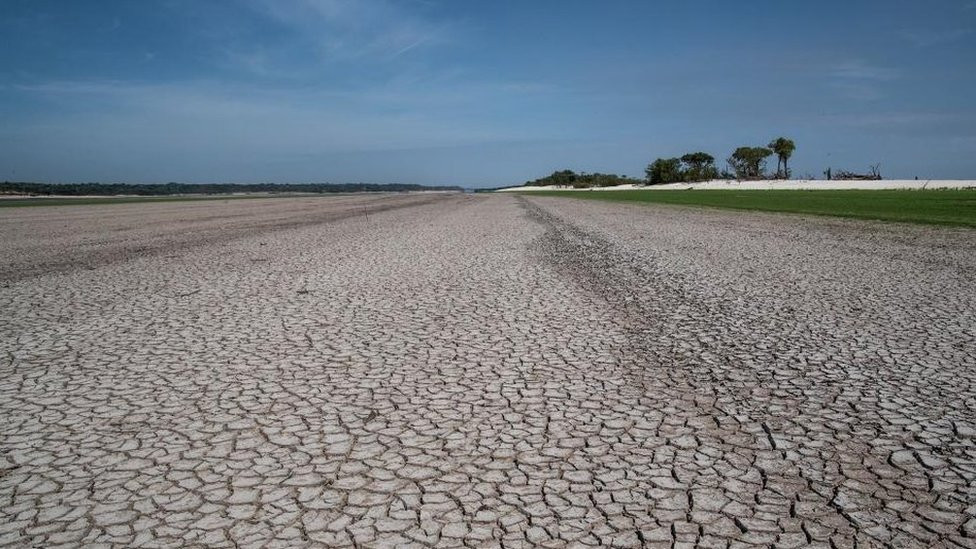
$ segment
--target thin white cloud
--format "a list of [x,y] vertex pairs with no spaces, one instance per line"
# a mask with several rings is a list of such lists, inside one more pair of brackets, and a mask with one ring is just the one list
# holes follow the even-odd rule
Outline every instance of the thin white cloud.
[[922,48],[935,46],[949,44],[965,39],[973,34],[973,29],[936,30],[916,29],[903,31],[901,34],[904,38],[916,47]]
[[309,53],[323,61],[366,60],[370,59],[379,60],[396,58],[423,46],[433,46],[447,41],[450,25],[434,22],[385,0],[299,0],[287,2],[276,0],[253,0],[253,4],[259,13],[286,27],[313,48]]
[[890,128],[912,128],[936,126],[966,119],[972,117],[964,113],[933,112],[903,111],[899,112],[862,113],[854,114],[826,114],[819,117],[819,121],[823,124],[831,127],[840,126],[869,129]]
[[275,76],[283,76],[280,71],[270,59],[267,50],[262,46],[258,45],[250,48],[245,51],[229,47],[224,47],[219,50],[229,65],[238,69],[242,69],[249,73],[264,77]]
[[395,86],[358,90],[334,90],[280,87],[240,87],[215,81],[196,81],[173,84],[157,84],[116,81],[53,81],[44,83],[14,85],[15,89],[66,107],[83,105],[77,112],[40,118],[28,125],[49,136],[76,136],[97,126],[99,137],[94,139],[130,148],[131,143],[147,143],[145,149],[185,151],[192,148],[262,155],[326,154],[340,152],[452,146],[544,136],[544,130],[527,127],[511,127],[485,114],[482,106],[503,97],[525,99],[525,92],[515,92],[509,84],[484,82],[453,82],[448,86]]
[[436,38],[436,34],[427,34],[419,37],[415,40],[405,45],[388,56],[390,60],[401,56],[417,48],[428,44]]
[[835,65],[831,71],[832,76],[838,79],[853,81],[889,81],[897,79],[901,76],[901,71],[894,69],[870,64],[860,60],[852,60]]
[[827,84],[842,95],[850,99],[865,101],[873,101],[883,98],[885,85],[902,77],[902,70],[870,64],[861,60],[850,60],[833,66],[828,71],[830,78]]

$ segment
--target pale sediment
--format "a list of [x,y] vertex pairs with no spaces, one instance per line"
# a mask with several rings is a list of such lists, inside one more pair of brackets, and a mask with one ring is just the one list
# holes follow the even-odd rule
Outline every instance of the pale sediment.
[[[870,547],[972,547],[976,538],[976,324],[976,251],[972,231],[772,215],[663,208],[550,198],[452,195],[353,216],[363,205],[300,198],[289,208],[249,200],[235,222],[159,213],[160,205],[123,206],[167,229],[129,230],[122,244],[80,212],[86,231],[59,232],[44,214],[32,221],[46,240],[14,237],[20,254],[0,293],[0,545],[247,546],[429,546]],[[110,259],[75,268],[72,234],[85,234]],[[198,223],[201,238],[187,240],[180,223]]]

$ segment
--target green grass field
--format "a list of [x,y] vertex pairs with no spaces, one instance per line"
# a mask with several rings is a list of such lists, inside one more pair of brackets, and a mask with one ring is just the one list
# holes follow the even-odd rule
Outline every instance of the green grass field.
[[655,204],[665,204],[833,216],[861,219],[971,227],[976,227],[976,190],[817,190],[811,191],[789,190],[689,190],[659,191],[649,190],[595,191],[538,191],[522,193],[541,196],[553,196]]
[[187,195],[171,196],[164,195],[158,196],[128,196],[114,197],[110,196],[88,197],[54,197],[50,198],[40,197],[0,199],[0,208],[7,207],[27,207],[50,206],[123,204],[157,202],[173,202],[227,200],[258,199],[309,196],[336,196],[345,193],[331,193],[310,195],[302,194],[236,195],[209,195],[191,196]]

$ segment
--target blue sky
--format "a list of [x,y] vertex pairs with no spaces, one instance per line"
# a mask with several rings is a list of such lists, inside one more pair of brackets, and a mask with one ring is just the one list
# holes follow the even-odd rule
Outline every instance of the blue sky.
[[702,149],[723,160],[738,145],[762,145],[780,134],[795,139],[794,174],[820,176],[825,167],[863,171],[878,162],[885,177],[976,178],[976,0],[794,1],[700,1],[250,0],[62,0],[0,0],[0,179],[45,181],[212,182],[404,182],[490,186],[521,183],[563,168],[643,176],[643,168],[655,158]]

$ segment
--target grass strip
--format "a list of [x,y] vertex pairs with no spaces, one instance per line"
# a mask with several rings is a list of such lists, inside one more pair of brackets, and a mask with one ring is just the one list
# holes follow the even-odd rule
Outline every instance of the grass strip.
[[830,216],[859,219],[970,227],[976,227],[976,190],[684,190],[664,191],[638,189],[614,191],[528,191],[521,194],[655,204],[664,204]]

